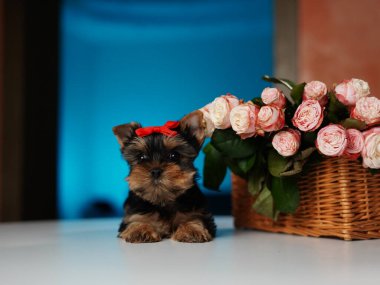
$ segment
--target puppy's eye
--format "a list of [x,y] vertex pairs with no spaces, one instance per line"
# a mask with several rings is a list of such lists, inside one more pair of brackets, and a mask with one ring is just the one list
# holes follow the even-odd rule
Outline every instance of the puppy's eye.
[[179,153],[175,151],[171,151],[173,152],[170,152],[168,156],[168,160],[174,162],[178,161],[179,157]]
[[140,154],[138,157],[138,161],[140,162],[147,161],[149,159],[148,155],[144,154]]

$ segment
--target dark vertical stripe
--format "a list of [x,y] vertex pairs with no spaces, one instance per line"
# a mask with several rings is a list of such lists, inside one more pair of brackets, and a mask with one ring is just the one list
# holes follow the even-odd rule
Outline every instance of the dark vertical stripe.
[[4,24],[4,44],[3,49],[4,55],[3,112],[1,115],[3,118],[3,135],[1,145],[3,153],[2,162],[2,195],[3,205],[2,209],[4,221],[15,221],[21,219],[23,186],[23,165],[24,111],[24,48],[25,21],[24,23],[25,8],[23,1],[3,1],[3,16],[2,20]]
[[24,157],[25,161],[24,172],[23,219],[31,220],[38,219],[52,219],[57,217],[56,188],[57,142],[58,79],[59,23],[59,0],[53,0],[45,1],[39,0],[37,1],[26,1],[25,36],[25,138]]

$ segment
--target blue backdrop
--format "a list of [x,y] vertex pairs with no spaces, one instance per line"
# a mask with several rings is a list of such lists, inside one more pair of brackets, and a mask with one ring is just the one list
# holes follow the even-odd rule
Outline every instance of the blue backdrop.
[[[64,0],[62,5],[61,46],[60,115],[58,167],[59,210],[61,218],[79,218],[84,216],[92,202],[99,200],[107,202],[120,211],[128,190],[124,180],[128,172],[127,164],[121,159],[117,142],[110,129],[114,126],[134,120],[146,125],[159,125],[169,120],[175,120],[213,100],[217,96],[229,92],[243,99],[249,99],[260,95],[260,90],[266,85],[260,79],[263,74],[272,74],[273,54],[273,1],[216,0],[200,1],[150,1]],[[228,178],[221,187],[223,192],[230,191],[230,181]],[[197,168],[202,172],[203,154],[196,161]],[[204,190],[206,194],[217,195],[210,191]]]

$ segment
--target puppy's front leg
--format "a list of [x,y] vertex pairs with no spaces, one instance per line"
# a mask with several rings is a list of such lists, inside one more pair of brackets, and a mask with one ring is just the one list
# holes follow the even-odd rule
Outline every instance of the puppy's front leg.
[[207,242],[212,240],[215,235],[216,226],[213,219],[211,214],[201,209],[191,212],[178,212],[175,216],[173,220],[174,232],[171,238],[177,241],[184,242],[194,243]]
[[119,237],[127,241],[127,242],[136,243],[156,242],[160,241],[169,234],[170,225],[165,221],[161,219],[158,213],[148,213],[146,214],[138,214],[126,215],[123,220],[122,225],[119,230]]
[[173,235],[172,238],[173,239],[180,242],[196,243],[207,242],[212,240],[213,238],[209,232],[204,226],[202,222],[198,220],[193,220],[195,221],[191,221],[185,222],[179,225]]
[[140,243],[157,242],[161,240],[162,239],[153,226],[147,223],[139,222],[132,222],[127,225],[127,226],[123,231],[119,233],[118,237],[123,239],[128,242],[135,243]]

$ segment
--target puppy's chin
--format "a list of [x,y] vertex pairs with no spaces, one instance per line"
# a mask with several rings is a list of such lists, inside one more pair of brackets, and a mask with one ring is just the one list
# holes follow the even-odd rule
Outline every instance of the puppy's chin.
[[166,166],[160,177],[157,179],[152,178],[149,170],[142,166],[138,165],[134,166],[128,178],[130,190],[143,199],[152,203],[153,204],[163,206],[173,203],[176,199],[178,197],[184,193],[194,185],[194,177],[196,173],[195,170],[183,170],[176,164]]

